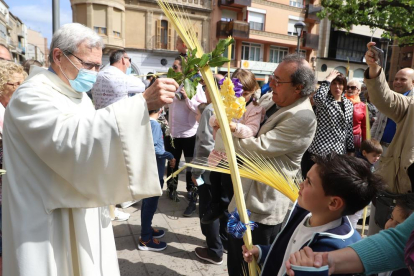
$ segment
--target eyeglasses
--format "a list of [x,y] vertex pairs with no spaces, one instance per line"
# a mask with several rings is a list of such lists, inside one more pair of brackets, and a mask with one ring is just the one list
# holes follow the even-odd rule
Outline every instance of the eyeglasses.
[[283,82],[278,80],[274,74],[273,72],[272,74],[269,78],[269,82],[274,81],[276,87],[277,87],[284,83],[292,83],[291,81],[287,82]]
[[132,58],[125,56],[127,57],[124,56],[123,58],[127,58],[125,59],[129,60],[130,63],[132,63]]
[[10,86],[17,87],[21,85],[21,82],[18,82],[14,83],[5,83]]
[[352,89],[350,90],[354,90],[358,88],[355,86],[347,86],[347,90]]
[[178,70],[179,67],[177,65],[173,65],[172,67],[174,70]]
[[103,65],[101,64],[91,63],[85,62],[81,59],[72,53],[70,52],[67,53],[73,56],[77,59],[78,59],[81,64],[82,64],[83,68],[87,69],[88,70],[93,70],[91,69],[95,68],[95,71],[99,71],[101,66]]

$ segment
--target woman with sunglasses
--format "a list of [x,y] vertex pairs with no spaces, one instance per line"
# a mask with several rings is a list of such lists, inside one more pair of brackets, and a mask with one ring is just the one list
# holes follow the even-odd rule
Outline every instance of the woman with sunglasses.
[[312,155],[325,156],[334,151],[338,154],[343,154],[347,153],[353,155],[354,153],[353,128],[353,106],[351,102],[345,98],[344,94],[347,86],[347,81],[345,76],[336,70],[333,70],[322,83],[313,97],[316,108],[315,112],[317,119],[317,129],[313,140],[310,146],[303,156],[301,163],[301,167],[303,179],[306,178],[307,173],[314,164]]
[[362,141],[366,140],[366,105],[362,102],[360,98],[361,88],[361,83],[356,80],[350,80],[347,85],[346,98],[352,102],[354,107],[353,110],[353,123],[354,145],[356,150],[360,149]]
[[[2,140],[3,126],[5,110],[13,94],[28,75],[25,72],[23,67],[7,60],[0,60],[0,168],[2,168],[3,154]],[[1,221],[1,207],[2,197],[1,193],[2,187],[2,179],[0,176],[0,223]],[[2,253],[1,230],[1,222],[0,225],[0,257]]]

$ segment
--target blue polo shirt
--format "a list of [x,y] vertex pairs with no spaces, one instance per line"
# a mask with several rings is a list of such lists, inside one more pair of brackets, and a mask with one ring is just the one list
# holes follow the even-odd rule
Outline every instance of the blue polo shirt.
[[[391,143],[396,131],[396,123],[392,120],[389,118],[388,118],[381,141],[381,142],[390,143]],[[407,91],[402,95],[407,96],[410,92],[411,90]]]

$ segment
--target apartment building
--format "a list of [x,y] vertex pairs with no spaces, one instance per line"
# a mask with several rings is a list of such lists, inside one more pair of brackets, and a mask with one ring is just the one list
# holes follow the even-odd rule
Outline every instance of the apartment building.
[[303,31],[302,38],[300,42],[300,53],[309,61],[315,60],[315,51],[318,47],[319,43],[319,29],[318,25],[319,21],[315,14],[320,10],[318,1],[306,0],[275,0],[271,1],[265,0],[219,0],[213,5],[212,18],[212,24],[211,28],[216,30],[215,36],[211,38],[211,48],[215,45],[219,39],[231,35],[235,38],[236,42],[233,48],[231,59],[232,71],[236,68],[241,68],[250,69],[256,76],[259,81],[267,81],[269,74],[270,76],[286,54],[297,52],[297,47],[298,37],[294,25],[299,22],[304,22],[306,26]]
[[[297,34],[293,24],[302,21],[306,23],[303,38],[301,42],[301,52],[310,61],[315,55],[314,51],[318,46],[318,31],[316,13],[319,9],[315,6],[318,1],[306,0],[276,0],[272,1],[264,0],[175,0],[171,3],[179,5],[181,10],[185,10],[191,21],[202,46],[205,51],[211,51],[220,39],[231,35],[237,40],[233,48],[231,65],[233,70],[238,67],[249,69],[255,73],[259,80],[266,80],[286,54],[295,52],[297,45]],[[132,59],[133,71],[140,75],[150,71],[164,72],[168,70],[177,54],[175,47],[177,34],[157,4],[155,0],[71,0],[73,15],[73,22],[79,22],[95,30],[104,40],[106,47],[104,51],[104,61],[108,62],[108,54],[112,49],[125,48]]]
[[[169,68],[178,54],[175,48],[177,34],[171,24],[165,16],[155,0],[113,0],[109,1],[97,0],[71,0],[73,18],[73,22],[77,22],[85,25],[95,30],[104,40],[105,46],[103,59],[105,64],[109,62],[108,56],[109,52],[115,49],[124,48],[128,51],[128,55],[132,58],[132,63],[133,73],[140,75],[146,74],[149,72],[167,72]],[[186,10],[188,16],[191,20],[201,44],[207,52],[209,49],[210,26],[211,0],[178,0],[173,3],[180,5],[181,8]]]
[[45,39],[41,33],[34,30],[28,29],[27,32],[27,38],[28,44],[27,42],[26,59],[29,60],[36,60],[43,64],[44,68],[49,66],[48,55],[49,53],[47,39],[46,37]]
[[12,55],[13,60],[18,63],[22,63],[25,59],[25,54],[27,43],[27,29],[23,22],[16,16],[11,13],[8,6],[4,0],[0,0],[0,43],[1,43],[7,46]]

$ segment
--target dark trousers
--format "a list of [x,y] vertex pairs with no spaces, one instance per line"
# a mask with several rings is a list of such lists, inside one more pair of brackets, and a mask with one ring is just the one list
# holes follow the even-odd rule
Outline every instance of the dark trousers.
[[[228,239],[226,230],[227,224],[227,216],[216,220],[212,223],[208,224],[200,224],[203,235],[206,237],[206,241],[209,255],[212,257],[217,257],[221,258],[223,255],[223,248],[227,248]],[[198,187],[199,199],[199,214],[200,220],[210,207],[211,199],[211,190],[210,192],[211,185],[207,184],[204,184]]]
[[[158,204],[159,197],[154,197],[146,198],[142,200],[141,213],[141,239],[145,242],[152,239],[152,220],[157,208]],[[157,166],[159,179],[161,188],[163,188],[164,181],[163,179],[165,167],[165,159],[157,159]]]
[[[186,138],[174,138],[173,141],[174,147],[172,147],[171,142],[171,136],[166,136],[164,139],[165,149],[173,154],[176,161],[176,165],[172,170],[168,165],[167,170],[167,176],[171,175],[174,171],[178,170],[180,159],[184,152],[184,157],[192,158],[194,153],[195,141],[195,136],[190,137]],[[194,185],[191,178],[191,171],[187,169],[186,174],[186,188],[189,192]],[[168,182],[168,188],[175,191],[177,188],[178,180],[178,176],[173,179],[172,177]]]
[[[212,200],[212,205],[216,205],[222,211],[227,212],[228,206],[234,194],[232,182],[230,174],[221,173],[212,171],[210,174],[211,190]],[[229,210],[232,211],[234,210]]]
[[[242,254],[242,245],[244,244],[243,239],[237,239],[229,234],[228,254],[227,258],[227,262],[228,272],[230,276],[244,276],[244,271],[248,271],[248,264],[244,260]],[[274,225],[274,226],[257,223],[259,227],[252,231],[252,236],[253,244],[257,245],[268,245],[272,244],[280,230],[282,224]]]
[[306,179],[306,176],[308,172],[315,163],[312,159],[313,154],[312,154],[308,151],[306,151],[303,156],[301,162],[301,170],[303,179]]

